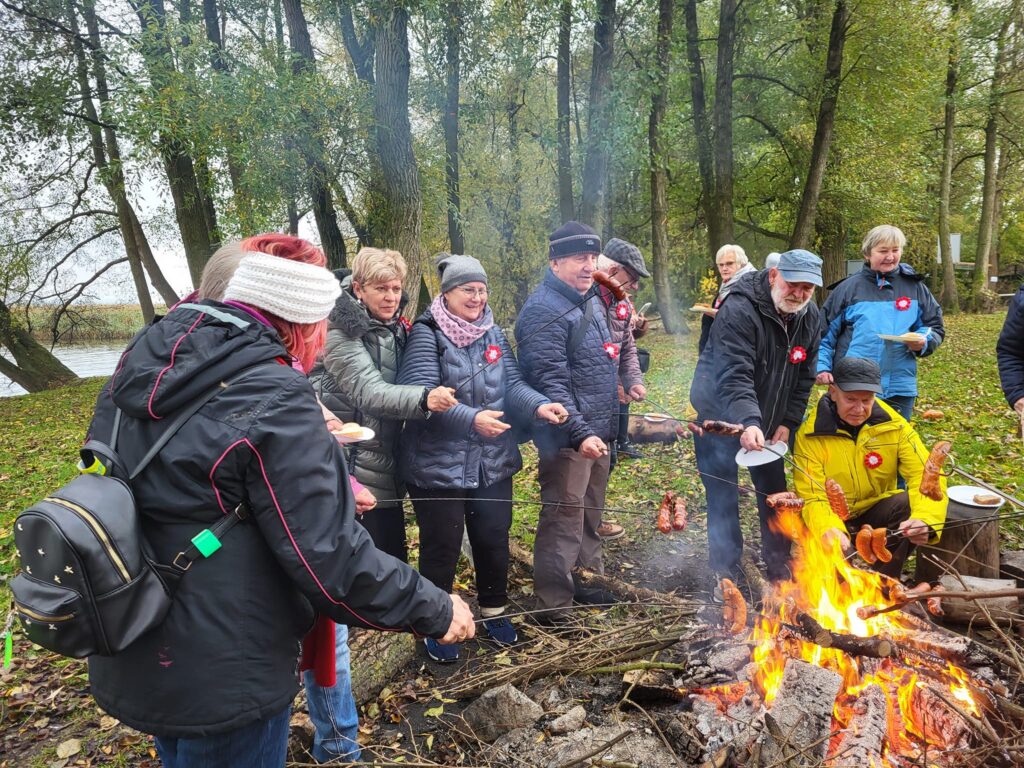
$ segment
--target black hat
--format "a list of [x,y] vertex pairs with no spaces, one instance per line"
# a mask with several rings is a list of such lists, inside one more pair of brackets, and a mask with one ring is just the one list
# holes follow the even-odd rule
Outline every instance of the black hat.
[[839,389],[845,392],[860,391],[869,391],[881,395],[881,372],[877,363],[868,359],[853,357],[845,357],[835,365],[832,372],[833,382]]
[[646,268],[643,256],[638,247],[628,242],[617,238],[612,238],[604,245],[603,256],[627,268],[639,278],[647,278],[651,275]]
[[600,238],[594,230],[588,226],[575,221],[569,221],[549,235],[549,259],[552,260],[584,253],[600,254],[602,242]]

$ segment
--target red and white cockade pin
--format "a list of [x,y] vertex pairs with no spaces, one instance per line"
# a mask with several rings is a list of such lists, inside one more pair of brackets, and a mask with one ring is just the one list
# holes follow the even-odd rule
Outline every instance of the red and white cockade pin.
[[623,320],[628,319],[631,313],[628,305],[624,302],[620,302],[617,306],[615,311],[618,319]]
[[789,361],[793,364],[799,364],[803,362],[807,359],[807,354],[806,349],[800,346],[794,346],[789,353]]
[[606,342],[602,345],[605,351],[609,358],[613,360],[619,358],[620,349],[620,345],[610,342]]
[[902,311],[906,311],[910,309],[912,305],[912,301],[908,296],[903,296],[896,299],[895,304],[897,310]]
[[492,344],[487,347],[484,353],[484,360],[489,364],[495,363],[502,358],[502,351],[500,347]]
[[878,453],[873,451],[866,454],[864,458],[864,464],[869,469],[877,469],[883,464],[883,457]]
[[411,330],[412,326],[411,322],[403,316],[399,316],[398,322],[403,329],[407,332]]

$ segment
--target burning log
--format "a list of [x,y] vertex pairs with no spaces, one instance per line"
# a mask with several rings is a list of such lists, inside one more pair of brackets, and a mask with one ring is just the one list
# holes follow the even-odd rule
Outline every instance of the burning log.
[[833,745],[832,754],[826,762],[827,768],[861,768],[865,766],[881,764],[881,750],[886,737],[887,725],[886,713],[887,707],[885,694],[879,685],[873,684],[866,687],[860,694],[852,706],[852,715],[846,728],[837,741]]
[[931,684],[919,682],[911,688],[909,707],[905,707],[904,717],[911,732],[930,743],[946,749],[962,750],[970,746],[970,735],[967,722],[943,696],[932,689]]
[[765,717],[767,732],[762,737],[760,760],[761,766],[778,765],[791,758],[802,757],[799,763],[814,764],[824,759],[827,749],[834,703],[843,683],[841,676],[830,670],[791,657],[786,663],[781,683],[769,715]]
[[825,648],[831,648],[842,651],[849,655],[857,657],[886,658],[894,654],[895,648],[892,641],[882,636],[861,637],[834,632],[825,628],[806,612],[798,611],[795,617],[802,638],[808,641]]

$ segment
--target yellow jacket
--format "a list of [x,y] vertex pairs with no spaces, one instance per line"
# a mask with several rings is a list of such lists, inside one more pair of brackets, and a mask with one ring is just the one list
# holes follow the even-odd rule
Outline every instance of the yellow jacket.
[[[827,478],[833,478],[844,489],[852,520],[883,499],[898,494],[897,475],[902,475],[906,481],[912,518],[921,520],[937,532],[945,521],[947,500],[935,501],[921,494],[919,488],[928,450],[910,424],[886,404],[877,398],[871,414],[854,439],[851,434],[840,427],[830,398],[826,395],[820,399],[812,418],[807,418],[799,429],[795,441],[794,462],[814,478],[814,483],[801,471],[793,473],[796,493],[804,499],[803,518],[811,533],[819,537],[832,527],[843,531],[847,527],[831,509],[822,486]],[[947,485],[946,477],[939,477],[944,497]],[[939,541],[936,533],[928,543]]]

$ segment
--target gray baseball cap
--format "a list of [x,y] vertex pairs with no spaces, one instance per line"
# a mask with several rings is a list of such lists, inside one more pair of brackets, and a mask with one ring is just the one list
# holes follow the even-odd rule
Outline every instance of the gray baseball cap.
[[879,365],[872,360],[855,357],[845,357],[835,364],[832,372],[833,382],[843,392],[868,391],[881,395],[881,373]]
[[609,259],[627,268],[639,278],[649,278],[650,274],[647,269],[642,254],[637,246],[617,238],[612,238],[604,246],[603,255]]
[[822,261],[818,256],[804,249],[794,249],[781,254],[777,267],[783,278],[788,282],[807,282],[819,287],[823,285],[821,269]]

